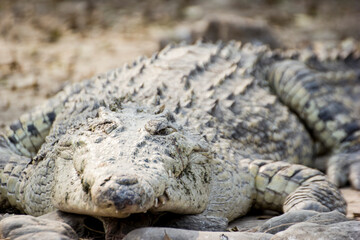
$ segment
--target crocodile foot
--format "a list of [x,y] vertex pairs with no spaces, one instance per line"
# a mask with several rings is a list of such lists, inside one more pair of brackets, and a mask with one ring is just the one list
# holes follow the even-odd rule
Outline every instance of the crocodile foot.
[[92,237],[98,239],[98,238],[102,239],[105,235],[103,227],[103,222],[90,216],[68,213],[57,210],[38,217],[27,215],[16,215],[3,218],[0,222],[0,239],[37,239],[35,240],[44,239],[65,239],[74,239]]
[[328,160],[327,174],[329,178],[335,185],[339,186],[343,186],[349,181],[354,189],[360,190],[360,150],[354,152],[348,153],[340,153],[333,156]]

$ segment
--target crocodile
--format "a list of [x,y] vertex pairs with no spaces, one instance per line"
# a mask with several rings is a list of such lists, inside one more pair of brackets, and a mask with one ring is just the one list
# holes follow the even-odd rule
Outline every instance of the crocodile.
[[[202,230],[217,230],[225,228],[228,221],[247,214],[251,208],[269,209],[281,212],[305,210],[346,212],[346,203],[337,187],[350,182],[354,188],[360,189],[360,129],[356,99],[359,95],[356,86],[359,76],[359,60],[355,54],[328,60],[320,60],[317,54],[299,51],[274,51],[263,45],[258,46],[236,42],[214,44],[198,42],[193,45],[170,45],[149,58],[140,57],[134,63],[82,82],[69,85],[43,105],[22,116],[7,128],[7,132],[0,136],[0,207],[4,210],[11,210],[35,216],[41,216],[57,209],[65,212],[93,216],[100,219],[119,219],[143,213],[159,214],[165,211],[181,215],[175,224],[183,228]],[[327,159],[327,176],[312,166],[319,155]]]

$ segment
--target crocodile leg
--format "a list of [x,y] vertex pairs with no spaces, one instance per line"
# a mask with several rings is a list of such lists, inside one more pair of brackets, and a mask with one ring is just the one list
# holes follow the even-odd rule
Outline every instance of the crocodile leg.
[[332,183],[327,180],[326,176],[317,170],[300,165],[294,164],[290,164],[283,162],[276,162],[261,160],[256,160],[250,163],[250,172],[255,175],[255,187],[256,191],[254,196],[255,202],[255,207],[265,209],[269,209],[286,212],[298,210],[313,210],[319,212],[328,212],[333,210],[337,210],[342,213],[346,214],[346,203],[338,189]]
[[339,186],[344,185],[349,179],[354,188],[360,189],[360,122],[354,111],[344,95],[328,84],[330,78],[339,79],[357,78],[356,72],[351,70],[337,73],[331,72],[322,72],[311,69],[300,61],[286,60],[274,64],[268,72],[267,79],[276,93],[283,102],[288,106],[303,120],[315,139],[321,143],[326,149],[331,151],[332,155],[328,162],[327,173],[332,182]]
[[278,211],[283,211],[285,214],[276,217],[276,221],[269,220],[259,231],[267,232],[272,229],[270,233],[274,234],[279,231],[282,231],[295,223],[305,221],[314,214],[325,212],[331,212],[330,215],[334,214],[346,219],[345,215],[346,211],[346,203],[339,190],[328,180],[324,174],[317,170],[300,165],[294,164],[290,164],[283,162],[276,162],[260,160],[256,160],[250,163],[250,172],[255,175],[255,188],[254,199],[256,208],[267,209]]

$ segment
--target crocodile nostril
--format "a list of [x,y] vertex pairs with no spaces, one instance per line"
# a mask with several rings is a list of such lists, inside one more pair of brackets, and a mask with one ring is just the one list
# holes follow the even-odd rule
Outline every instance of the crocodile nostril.
[[115,181],[117,184],[129,186],[129,185],[133,185],[138,183],[138,179],[136,178],[122,178],[120,179],[116,179],[116,181]]

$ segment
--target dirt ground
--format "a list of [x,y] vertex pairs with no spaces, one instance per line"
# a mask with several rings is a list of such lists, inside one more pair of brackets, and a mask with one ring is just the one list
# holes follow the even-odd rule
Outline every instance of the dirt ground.
[[[1,0],[0,5],[0,130],[4,129],[5,125],[17,118],[23,113],[40,104],[58,92],[67,84],[85,79],[129,63],[141,55],[149,56],[167,43],[174,41],[192,42],[201,37],[210,41],[221,39],[225,41],[232,39],[257,43],[262,42],[274,47],[296,47],[331,48],[340,44],[359,48],[360,28],[360,1],[310,0],[295,1],[269,0],[245,1],[225,0],[196,1],[192,0],[169,1],[161,0],[139,1],[76,1],[52,0],[48,1],[34,0],[27,1]],[[360,193],[346,187],[343,191],[349,205],[349,217],[360,217]]]

